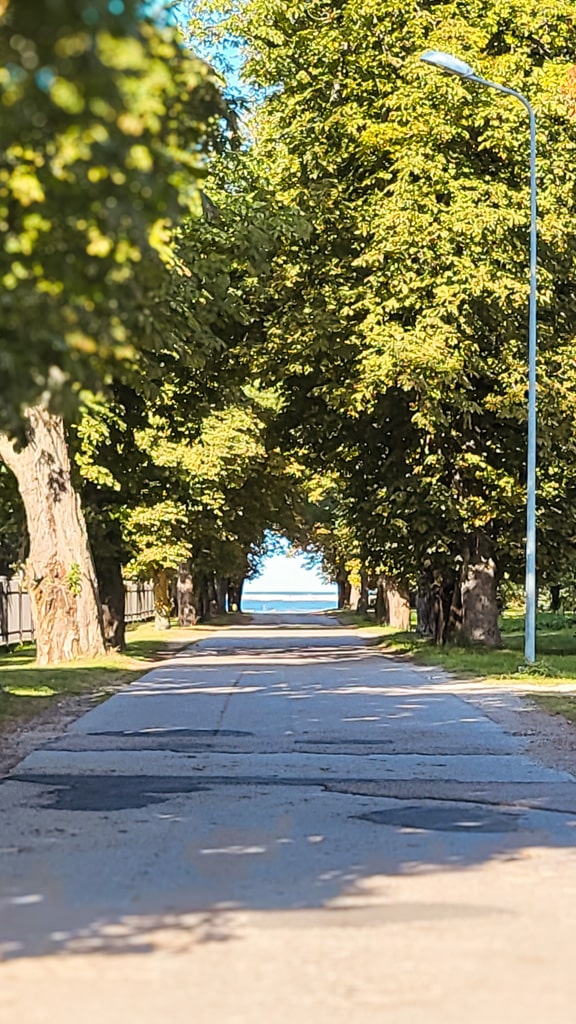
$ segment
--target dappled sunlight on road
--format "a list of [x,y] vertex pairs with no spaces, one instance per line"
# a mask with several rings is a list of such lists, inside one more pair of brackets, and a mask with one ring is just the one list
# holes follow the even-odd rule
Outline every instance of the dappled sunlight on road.
[[[460,983],[465,991],[480,962],[494,984],[503,984],[511,964],[545,963],[547,979],[568,968],[571,924],[576,908],[576,787],[572,771],[539,755],[528,710],[507,689],[454,680],[444,673],[399,662],[335,624],[281,628],[256,624],[232,629],[177,655],[74,723],[65,734],[32,754],[0,785],[0,951],[1,967],[0,1012],[12,989],[32,993],[49,965],[53,986],[66,979],[66,992],[96,978],[114,1004],[119,977],[131,996],[117,1024],[151,1012],[162,1020],[159,978],[170,977],[171,998],[184,1000],[179,1013],[189,1014],[195,992],[213,978],[214,1008],[205,1019],[237,1021],[234,993],[259,969],[270,979],[270,999],[259,1007],[259,1019],[276,1020],[276,992],[283,991],[283,1013],[296,999],[304,970],[312,1000],[326,998],[315,986],[324,971],[341,1007],[361,1007],[365,990],[378,993],[400,1024],[420,1024],[419,1007],[442,1005],[442,1024],[462,1024],[461,1001],[445,999]],[[330,1007],[329,1024],[348,1024],[349,1015],[337,1016]],[[525,1007],[539,1005],[533,991]]]

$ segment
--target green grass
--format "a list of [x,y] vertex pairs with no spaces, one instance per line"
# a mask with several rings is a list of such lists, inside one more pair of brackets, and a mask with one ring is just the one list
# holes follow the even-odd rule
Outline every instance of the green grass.
[[[38,668],[35,664],[35,647],[30,643],[0,653],[0,727],[29,720],[46,707],[65,698],[91,694],[95,701],[104,699],[120,685],[136,679],[148,670],[151,663],[169,655],[180,648],[210,635],[213,630],[213,624],[181,629],[177,628],[158,633],[150,622],[127,628],[127,651],[91,660],[80,660],[53,667]],[[231,624],[232,616],[221,621],[223,625]]]
[[363,627],[372,626],[380,632],[382,631],[382,627],[375,626],[373,615],[367,614],[360,614],[346,609],[338,610],[332,609],[323,613],[330,617],[335,619],[343,625],[349,625]]
[[527,666],[524,661],[523,649],[524,639],[524,617],[518,612],[509,612],[501,620],[503,646],[495,651],[471,645],[449,644],[441,648],[413,633],[400,633],[388,627],[378,627],[369,618],[346,612],[338,612],[338,618],[343,624],[364,627],[363,632],[376,636],[387,649],[408,656],[419,664],[436,665],[461,676],[479,678],[500,683],[507,680],[512,683],[549,687],[573,683],[576,688],[576,616],[542,613],[538,614],[537,643],[537,662],[535,666]]
[[568,694],[547,694],[530,694],[531,700],[542,710],[552,715],[560,716],[571,722],[576,723],[576,697]]

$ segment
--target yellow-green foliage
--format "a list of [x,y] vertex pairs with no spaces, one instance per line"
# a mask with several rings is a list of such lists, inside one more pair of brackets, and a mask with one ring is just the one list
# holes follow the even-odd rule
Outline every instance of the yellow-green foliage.
[[243,41],[244,76],[263,91],[251,120],[255,157],[281,197],[300,208],[313,226],[308,240],[286,248],[277,267],[278,304],[266,325],[275,371],[282,362],[290,442],[321,471],[338,471],[341,499],[333,526],[338,533],[344,523],[354,531],[364,561],[409,576],[424,566],[457,572],[468,536],[482,531],[505,569],[516,579],[522,573],[525,489],[529,188],[527,115],[519,102],[423,65],[419,57],[430,46],[462,55],[483,75],[523,91],[533,101],[538,119],[540,247],[540,388],[539,563],[549,579],[576,557],[576,422],[575,305],[576,129],[573,67],[576,51],[576,3],[493,0],[346,0],[342,3],[254,0],[205,0],[194,30],[212,39],[232,35]]
[[170,229],[185,213],[198,212],[198,183],[205,173],[205,155],[226,111],[215,75],[208,66],[185,50],[175,30],[146,17],[140,2],[125,0],[116,6],[103,0],[81,5],[72,0],[8,0],[0,6],[0,279],[4,296],[1,321],[0,425],[17,430],[21,403],[48,399],[49,393],[72,397],[70,383],[100,381],[110,368],[133,360],[138,349],[159,341],[148,304],[166,277],[162,262],[171,259]]

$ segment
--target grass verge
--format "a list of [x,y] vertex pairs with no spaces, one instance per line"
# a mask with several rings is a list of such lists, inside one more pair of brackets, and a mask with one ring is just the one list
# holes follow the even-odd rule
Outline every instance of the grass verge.
[[573,723],[576,723],[576,697],[569,694],[545,694],[531,693],[530,698],[540,709],[552,715],[560,716]]
[[60,703],[62,699],[91,695],[95,701],[104,700],[120,686],[139,677],[152,667],[152,663],[167,657],[186,646],[212,635],[219,626],[236,624],[238,618],[249,622],[250,616],[229,615],[209,624],[186,628],[175,628],[159,633],[150,622],[127,628],[126,639],[126,650],[122,653],[113,652],[104,657],[88,660],[80,660],[52,667],[39,668],[35,664],[35,648],[31,643],[0,653],[0,728],[27,722],[53,704]]
[[538,615],[537,630],[537,663],[533,666],[525,665],[523,653],[524,633],[524,617],[520,614],[511,612],[504,615],[501,622],[503,645],[498,650],[491,650],[471,645],[450,644],[439,647],[412,632],[403,634],[388,627],[378,627],[371,618],[348,612],[337,612],[337,618],[343,625],[359,626],[364,634],[376,636],[383,646],[392,652],[408,656],[418,664],[437,666],[464,677],[482,679],[489,682],[519,685],[527,690],[574,686],[576,691],[576,624],[571,616],[542,613]]

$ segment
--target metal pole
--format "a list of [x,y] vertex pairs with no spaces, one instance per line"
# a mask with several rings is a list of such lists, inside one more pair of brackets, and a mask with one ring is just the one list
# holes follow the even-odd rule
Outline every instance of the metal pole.
[[535,112],[527,98],[515,90],[474,75],[468,79],[517,98],[528,111],[530,123],[530,178],[531,200],[529,334],[528,351],[528,429],[527,452],[526,544],[525,589],[526,596],[525,613],[525,660],[529,663],[534,663],[536,658],[536,620],[537,598],[536,557],[537,544],[536,527],[536,495],[537,491],[536,476],[537,448],[537,273],[538,251],[537,218],[537,130]]
[[530,120],[531,207],[530,309],[528,362],[529,368],[528,405],[527,495],[526,573],[525,660],[530,663],[534,663],[536,656],[536,620],[537,598],[536,563],[536,451],[537,429],[537,162],[536,118],[532,107],[528,104]]

